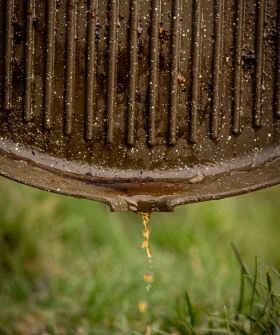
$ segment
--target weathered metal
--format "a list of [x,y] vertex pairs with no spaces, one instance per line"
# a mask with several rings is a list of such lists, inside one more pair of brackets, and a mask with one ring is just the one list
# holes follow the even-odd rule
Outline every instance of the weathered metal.
[[0,0],[0,174],[26,184],[54,192],[106,202],[114,210],[157,211],[171,211],[180,204],[220,198],[248,192],[280,183],[280,5],[278,0],[100,0]]

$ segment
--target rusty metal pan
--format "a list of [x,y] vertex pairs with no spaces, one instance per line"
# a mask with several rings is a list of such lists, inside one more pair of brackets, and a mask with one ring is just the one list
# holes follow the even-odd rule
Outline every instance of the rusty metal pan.
[[0,171],[1,175],[44,190],[100,201],[109,204],[113,210],[154,211],[172,211],[177,205],[238,195],[280,183],[280,6],[278,0],[167,0],[109,0],[103,1],[87,0],[0,0]]

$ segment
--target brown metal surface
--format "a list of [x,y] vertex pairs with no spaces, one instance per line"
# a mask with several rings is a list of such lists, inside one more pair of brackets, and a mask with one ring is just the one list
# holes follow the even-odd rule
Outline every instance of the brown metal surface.
[[280,5],[278,0],[78,0],[0,0],[0,174],[30,185],[51,191],[106,202],[113,210],[170,211],[180,204],[220,198],[248,192],[280,183]]

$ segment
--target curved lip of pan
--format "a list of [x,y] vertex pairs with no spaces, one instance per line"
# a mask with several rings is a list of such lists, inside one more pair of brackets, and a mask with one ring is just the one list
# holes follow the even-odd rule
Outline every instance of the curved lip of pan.
[[54,159],[50,161],[50,157],[39,153],[33,154],[9,141],[1,140],[0,145],[0,175],[27,185],[51,192],[99,201],[110,206],[112,211],[122,211],[131,210],[137,212],[172,212],[176,206],[203,201],[220,199],[243,194],[275,185],[280,183],[280,147],[268,148],[252,155],[238,158],[232,162],[226,162],[222,165],[202,167],[198,166],[181,171],[169,171],[159,170],[143,172],[139,176],[139,171],[129,171],[124,173],[120,171],[111,169],[105,170],[95,169],[85,165],[81,166],[73,163],[68,167],[59,168],[59,164],[69,164],[69,162],[64,162],[60,159]]

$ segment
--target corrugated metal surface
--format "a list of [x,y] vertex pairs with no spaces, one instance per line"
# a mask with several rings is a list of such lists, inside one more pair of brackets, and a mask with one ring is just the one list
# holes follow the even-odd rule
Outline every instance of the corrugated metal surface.
[[[171,198],[177,203],[201,200],[245,192],[247,188],[256,188],[277,183],[280,177],[278,158],[280,149],[280,67],[279,36],[280,6],[277,0],[194,0],[190,1],[176,0],[107,0],[60,0],[38,1],[0,0],[0,51],[1,55],[0,94],[2,105],[0,116],[1,151],[4,158],[9,154],[42,168],[40,179],[33,181],[27,170],[24,178],[6,170],[3,162],[2,174],[36,186],[74,195],[75,191],[67,191],[63,180],[74,178],[93,185],[92,191],[82,196],[96,199],[100,184],[110,181],[99,200],[110,202],[117,197],[123,199],[123,205],[116,209],[128,209],[131,198],[134,207],[140,210],[146,206],[156,210],[172,209]],[[251,171],[258,169],[262,172],[267,161],[277,165],[276,171],[263,175],[254,183],[242,174],[240,185],[236,186],[236,170]],[[44,169],[54,173],[56,181],[55,187],[46,187]],[[127,192],[117,186],[119,182],[129,182],[130,186]],[[212,177],[220,185],[215,192],[210,186]],[[223,174],[228,176],[235,175],[226,182],[221,182]],[[163,198],[161,205],[156,205],[159,196]],[[151,182],[156,184],[152,191],[148,186]],[[167,197],[170,205],[166,205]]]

